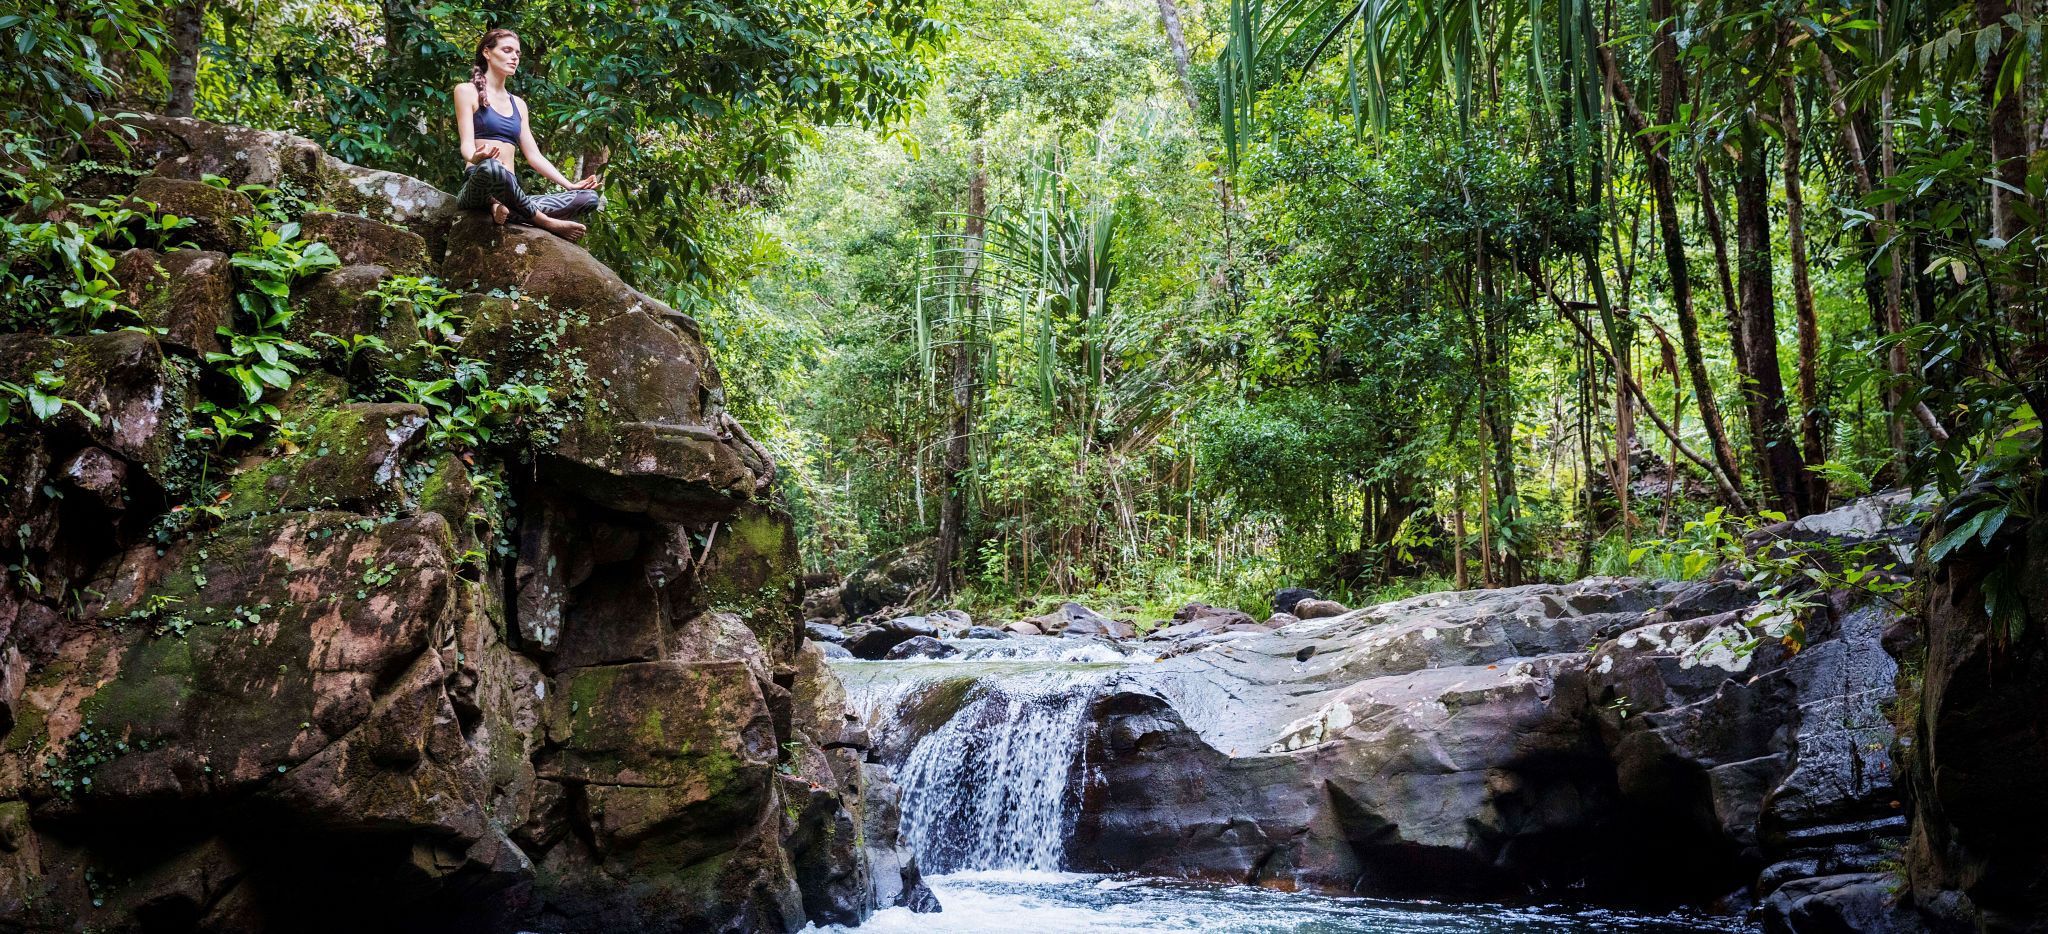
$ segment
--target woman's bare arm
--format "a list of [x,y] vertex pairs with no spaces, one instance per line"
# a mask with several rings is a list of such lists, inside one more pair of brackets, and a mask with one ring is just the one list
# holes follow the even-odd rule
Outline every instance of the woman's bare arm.
[[486,158],[495,158],[497,151],[494,145],[480,146],[474,136],[474,114],[478,104],[478,96],[474,84],[466,82],[454,88],[454,98],[460,151],[465,164],[475,164]]
[[541,152],[530,126],[530,111],[522,99],[515,97],[521,118],[520,147],[529,165],[542,176],[567,189],[595,189],[597,180],[594,175],[573,183]]

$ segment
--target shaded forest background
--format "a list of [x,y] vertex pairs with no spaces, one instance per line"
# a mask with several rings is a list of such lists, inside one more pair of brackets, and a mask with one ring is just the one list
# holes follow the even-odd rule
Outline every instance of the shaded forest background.
[[[0,82],[11,187],[32,184],[27,165],[125,109],[177,112],[308,135],[345,160],[457,186],[451,92],[486,26],[520,30],[528,55],[518,80],[544,149],[573,176],[600,170],[611,207],[588,243],[600,257],[703,322],[726,377],[727,403],[777,457],[811,570],[824,578],[901,547],[930,555],[926,596],[1003,607],[1074,594],[1146,609],[1201,599],[1260,613],[1275,586],[1306,583],[1347,599],[1614,573],[1694,575],[1726,533],[1900,484],[1959,494],[1951,526],[1990,536],[2040,508],[2040,413],[2048,403],[2048,299],[2040,214],[2048,202],[2048,104],[2038,4],[2019,3],[1313,0],[833,0],[296,3],[0,2]],[[10,279],[9,315],[33,315],[49,296]],[[11,258],[30,236],[9,220]]]

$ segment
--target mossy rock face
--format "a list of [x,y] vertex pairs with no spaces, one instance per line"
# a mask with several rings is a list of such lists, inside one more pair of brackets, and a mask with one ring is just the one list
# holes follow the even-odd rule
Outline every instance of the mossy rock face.
[[0,915],[18,917],[33,904],[38,896],[42,874],[39,841],[31,826],[29,805],[22,801],[0,801]]
[[[730,845],[738,832],[759,814],[768,796],[777,750],[771,714],[752,670],[742,662],[649,662],[574,669],[555,677],[546,717],[547,736],[556,750],[544,757],[536,772],[541,778],[582,784],[588,802],[590,827],[600,852],[608,855],[651,840],[662,844],[671,857],[687,865]],[[702,852],[694,854],[682,851],[701,845]]]
[[441,275],[452,286],[466,291],[512,293],[541,302],[556,313],[583,312],[596,321],[616,314],[641,313],[672,321],[693,341],[699,337],[694,321],[627,284],[621,277],[581,247],[529,226],[493,224],[487,211],[463,214],[450,229]]
[[455,551],[466,554],[481,547],[479,536],[484,533],[477,513],[477,491],[471,480],[469,470],[460,457],[445,453],[433,459],[412,498],[420,511],[438,513],[447,522],[451,530]]
[[190,371],[168,360],[155,338],[135,331],[119,331],[74,338],[53,338],[27,334],[0,335],[0,380],[31,385],[37,372],[47,370],[65,380],[59,394],[90,411],[97,418],[88,418],[67,406],[52,420],[56,429],[87,438],[137,466],[160,486],[168,486],[183,461],[193,388]]
[[340,210],[407,227],[423,236],[431,247],[445,238],[447,228],[457,214],[452,196],[425,182],[402,174],[358,167],[327,156],[325,161],[326,201]]
[[924,542],[881,555],[867,562],[849,576],[842,589],[841,600],[848,619],[852,620],[891,606],[901,605],[915,588],[932,580],[930,542]]
[[356,403],[310,413],[314,421],[294,443],[296,451],[247,465],[231,480],[229,500],[222,506],[230,519],[260,513],[321,508],[343,508],[361,512],[376,512],[403,501],[402,472],[407,456],[428,421],[426,411],[420,406],[397,403]]
[[[272,187],[292,187],[312,196],[326,187],[331,173],[323,149],[313,141],[286,133],[147,114],[123,116],[102,131],[87,134],[82,142],[83,156],[105,164],[141,167],[161,177],[197,181],[210,174],[226,179],[233,185],[254,184]],[[119,134],[120,144],[111,136]]]
[[[418,665],[431,631],[448,626],[453,607],[453,572],[445,524],[437,514],[386,522],[326,511],[237,521],[158,553],[152,546],[132,550],[93,588],[107,596],[98,616],[127,633],[118,652],[118,674],[79,706],[80,714],[129,748],[93,769],[92,795],[105,799],[149,800],[225,793],[273,780],[395,703],[392,685],[410,683],[399,674]],[[68,737],[52,735],[58,749]]]
[[[330,366],[340,371],[346,366],[375,373],[406,378],[419,378],[427,375],[430,349],[411,303],[401,301],[387,304],[372,294],[395,272],[381,265],[349,265],[323,273],[296,286],[293,299],[297,312],[287,332],[292,338],[322,353]],[[383,346],[358,350],[353,361],[335,339],[369,335],[382,341]]]
[[799,566],[794,524],[788,515],[775,507],[750,503],[739,508],[722,526],[695,575],[706,605],[739,614],[778,659],[786,657],[793,642],[800,608],[796,582]]
[[134,198],[155,204],[160,213],[193,220],[192,226],[179,232],[206,249],[232,253],[247,246],[246,223],[255,217],[255,207],[248,197],[240,192],[199,181],[152,176],[141,179],[135,188]]
[[384,267],[396,273],[419,275],[428,269],[427,243],[418,233],[360,216],[315,210],[301,217],[301,235],[304,239],[325,243],[345,265],[367,265]]
[[[849,788],[870,789],[832,672],[814,655],[797,687],[779,687],[794,648],[794,544],[787,517],[759,502],[774,468],[725,411],[719,374],[694,322],[636,289],[580,248],[538,231],[458,217],[450,196],[417,179],[345,165],[302,137],[144,115],[122,149],[95,135],[77,150],[93,198],[133,196],[195,220],[191,236],[210,249],[126,252],[114,274],[145,329],[72,339],[0,334],[0,378],[26,383],[46,369],[81,406],[1,439],[0,532],[44,583],[40,596],[0,574],[0,729],[0,928],[138,930],[167,923],[204,930],[398,929],[450,916],[487,930],[798,930],[809,920],[855,922],[878,905],[865,856],[874,832]],[[292,220],[346,264],[296,284],[289,336],[321,355],[287,390],[269,396],[282,415],[252,442],[213,449],[186,438],[197,399],[238,399],[231,385],[196,377],[234,315],[233,251],[256,207],[324,206]],[[533,427],[534,450],[423,451],[425,410],[380,402],[404,378],[438,378],[452,351],[505,380],[547,387],[557,406]],[[372,295],[396,275],[431,275],[468,294],[443,307],[466,321],[460,342],[422,334],[415,308]],[[201,477],[227,487],[189,498]],[[245,458],[234,466],[201,458],[208,451]]]
[[121,255],[112,274],[125,291],[125,299],[145,326],[162,330],[158,340],[167,348],[198,356],[223,349],[217,331],[232,319],[234,284],[228,254],[209,250],[176,250],[166,253],[137,248]]
[[754,495],[760,480],[742,459],[741,446],[718,428],[720,383],[702,344],[648,314],[634,311],[572,325],[562,339],[558,368],[549,381],[561,398],[581,397],[580,416],[566,427],[541,464],[554,480],[607,507],[632,512],[658,511],[667,504],[689,507],[700,513],[705,505]]

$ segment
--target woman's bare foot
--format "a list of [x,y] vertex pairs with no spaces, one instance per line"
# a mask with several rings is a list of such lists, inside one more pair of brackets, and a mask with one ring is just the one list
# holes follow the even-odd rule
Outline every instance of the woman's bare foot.
[[534,224],[551,233],[573,243],[579,241],[587,231],[586,226],[580,223],[553,218],[543,213],[536,212],[533,217]]
[[509,211],[503,204],[493,203],[492,208],[492,213],[494,221],[497,225],[503,225],[507,223],[509,216]]

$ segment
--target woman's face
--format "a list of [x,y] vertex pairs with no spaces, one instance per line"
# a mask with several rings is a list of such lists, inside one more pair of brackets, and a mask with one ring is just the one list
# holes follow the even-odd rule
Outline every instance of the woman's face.
[[520,40],[516,37],[506,37],[499,40],[495,46],[483,53],[491,69],[501,76],[508,78],[514,75],[518,69],[521,52]]

